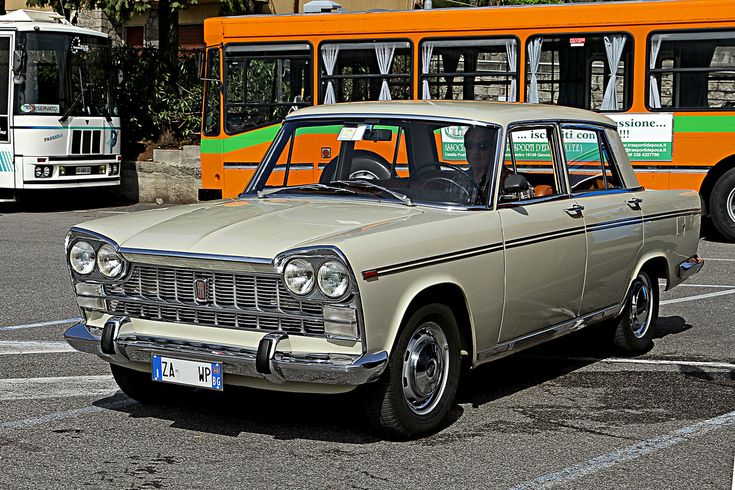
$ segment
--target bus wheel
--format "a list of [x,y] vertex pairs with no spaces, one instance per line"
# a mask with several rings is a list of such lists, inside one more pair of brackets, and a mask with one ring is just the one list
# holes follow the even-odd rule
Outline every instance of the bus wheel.
[[735,168],[732,168],[723,174],[714,185],[709,200],[709,210],[711,218],[718,232],[730,241],[735,241]]

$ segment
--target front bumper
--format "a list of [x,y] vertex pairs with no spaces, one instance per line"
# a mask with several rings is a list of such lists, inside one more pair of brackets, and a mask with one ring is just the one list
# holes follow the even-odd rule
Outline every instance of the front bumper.
[[73,326],[64,333],[65,340],[78,351],[95,354],[108,362],[125,365],[133,362],[150,364],[152,353],[185,359],[222,363],[224,373],[234,375],[265,379],[276,384],[291,382],[354,386],[374,381],[381,375],[387,365],[388,355],[385,351],[360,355],[318,353],[298,354],[278,350],[279,344],[289,337],[284,333],[269,333],[262,338],[257,350],[232,346],[218,345],[139,335],[118,335],[119,328],[128,318],[113,317],[106,323],[101,337],[96,336],[82,323]]

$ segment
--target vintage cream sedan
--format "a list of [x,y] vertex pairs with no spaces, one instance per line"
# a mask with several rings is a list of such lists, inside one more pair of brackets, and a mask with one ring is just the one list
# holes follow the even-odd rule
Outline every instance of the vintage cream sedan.
[[66,250],[76,295],[84,321],[66,331],[65,338],[76,349],[97,355],[109,363],[117,383],[128,396],[147,403],[162,399],[175,384],[221,390],[233,385],[299,392],[340,393],[361,387],[369,419],[392,437],[411,437],[436,429],[453,405],[462,363],[471,368],[593,324],[610,325],[617,347],[632,354],[650,349],[658,310],[660,280],[671,288],[702,268],[697,252],[701,204],[695,191],[648,191],[639,186],[612,121],[599,114],[560,107],[472,102],[345,103],[309,108],[290,113],[244,193],[235,199],[166,208],[90,221],[73,228],[66,239]]

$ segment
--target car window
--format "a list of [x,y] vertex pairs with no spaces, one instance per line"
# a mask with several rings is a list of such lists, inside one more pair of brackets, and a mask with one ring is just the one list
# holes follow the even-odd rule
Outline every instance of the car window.
[[[500,176],[500,201],[504,202],[524,200],[533,198],[557,195],[561,193],[560,179],[557,171],[558,167],[555,163],[553,147],[554,127],[539,127],[534,129],[520,128],[509,131],[506,143],[504,162]],[[516,192],[505,192],[504,188],[510,175],[521,175],[528,183],[528,190]]]
[[621,179],[610,156],[610,152],[601,129],[584,129],[568,126],[564,126],[562,131],[563,145],[570,186],[573,193],[579,193],[622,188]]

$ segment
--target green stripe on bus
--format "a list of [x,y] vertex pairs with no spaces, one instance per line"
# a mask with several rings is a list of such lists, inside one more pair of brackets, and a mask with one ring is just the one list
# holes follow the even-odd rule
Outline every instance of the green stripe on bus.
[[[225,138],[226,139],[202,139],[200,145],[200,154],[221,154],[239,150],[264,143],[270,143],[273,139],[280,128],[281,124],[274,125],[250,131],[246,133]],[[305,127],[298,130],[299,134],[338,134],[342,127],[341,125],[331,125],[333,126],[315,127]]]
[[695,115],[678,115],[674,117],[674,133],[701,132],[735,132],[735,116],[727,115],[709,115],[705,116]]

